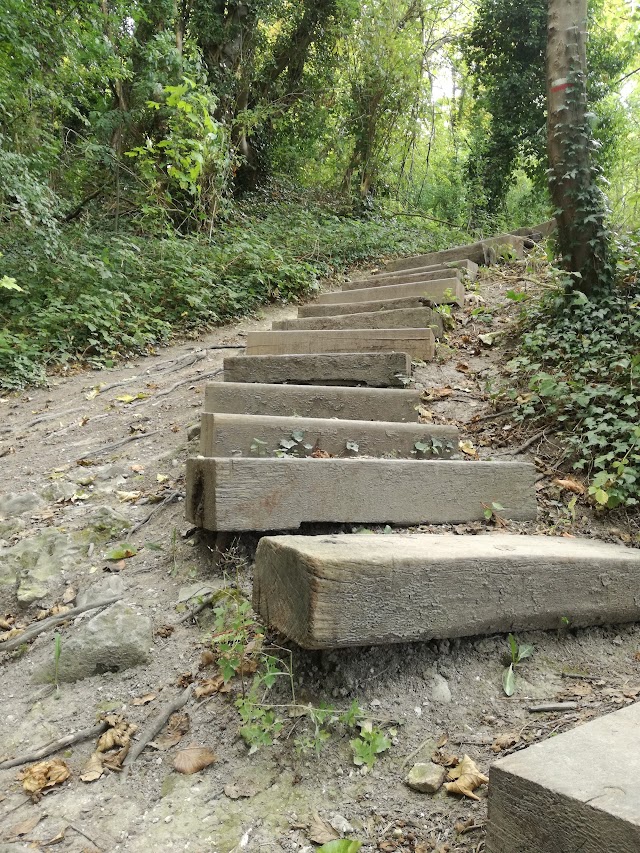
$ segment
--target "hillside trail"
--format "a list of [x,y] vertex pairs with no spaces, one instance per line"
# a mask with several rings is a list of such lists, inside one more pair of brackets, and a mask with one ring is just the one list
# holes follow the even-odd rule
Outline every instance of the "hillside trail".
[[[25,795],[19,775],[26,765],[0,771],[0,853],[55,847],[65,851],[274,851],[311,850],[329,821],[336,831],[364,841],[362,851],[482,851],[487,789],[477,802],[440,793],[432,797],[408,789],[402,781],[412,763],[439,750],[461,756],[468,753],[485,773],[493,759],[635,700],[640,694],[640,627],[573,629],[560,625],[557,632],[531,632],[517,639],[535,644],[536,652],[519,670],[516,695],[505,698],[500,680],[507,646],[502,636],[320,653],[288,647],[280,651],[290,666],[298,703],[326,704],[343,711],[355,700],[387,732],[392,745],[367,773],[353,763],[347,735],[338,731],[327,740],[320,758],[295,748],[301,725],[293,707],[281,710],[285,728],[274,745],[250,754],[237,732],[240,722],[233,702],[245,685],[195,701],[191,695],[181,712],[181,728],[172,741],[157,736],[126,773],[108,770],[93,782],[80,779],[95,748],[95,736],[55,754],[69,766],[70,778],[35,802]],[[189,615],[203,595],[230,588],[251,598],[251,562],[257,536],[244,535],[221,558],[209,537],[191,531],[183,516],[185,458],[197,453],[197,428],[206,382],[221,376],[223,358],[241,353],[244,333],[294,315],[292,306],[274,306],[251,318],[107,369],[51,378],[49,387],[0,398],[0,617],[7,632],[68,606],[120,596],[123,618],[102,625],[113,636],[113,664],[72,682],[55,666],[61,648],[78,672],[91,660],[90,612],[59,628],[58,653],[53,630],[43,632],[31,645],[1,655],[4,712],[0,721],[0,762],[94,725],[99,714],[119,715],[142,731],[197,678],[211,677],[202,637],[212,621],[199,624]],[[518,263],[484,272],[464,309],[455,309],[456,327],[439,346],[436,361],[416,368],[415,383],[424,389],[422,419],[458,425],[466,458],[527,459],[538,465],[539,521],[506,524],[507,531],[587,536],[628,543],[638,530],[601,520],[582,502],[572,509],[552,463],[552,439],[541,434],[531,443],[507,417],[498,418],[491,404],[518,309],[504,297],[525,269]],[[194,744],[211,748],[217,760],[196,775],[180,775],[173,768],[176,751]],[[490,531],[496,521],[414,528],[451,534]],[[570,701],[560,713],[532,714],[527,709],[533,702]],[[271,702],[290,703],[285,685],[277,683]]]

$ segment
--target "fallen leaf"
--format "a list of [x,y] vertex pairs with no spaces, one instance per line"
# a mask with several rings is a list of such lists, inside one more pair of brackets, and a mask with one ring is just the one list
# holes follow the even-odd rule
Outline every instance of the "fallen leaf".
[[213,678],[204,680],[198,683],[194,690],[194,694],[195,698],[203,698],[218,693],[225,693],[230,691],[230,685],[226,684],[221,673]]
[[142,491],[116,491],[116,495],[121,502],[134,502],[138,500],[142,495]]
[[4,632],[0,638],[0,644],[20,635],[23,634],[25,629],[21,628],[13,628],[8,631]]
[[62,597],[63,604],[68,604],[72,603],[75,599],[77,595],[77,591],[70,585],[65,591]]
[[440,749],[439,751],[434,752],[431,759],[434,763],[444,767],[456,767],[459,763],[459,757],[453,754],[443,753]]
[[493,346],[495,339],[495,334],[488,333],[486,334],[479,334],[478,337],[481,342],[487,346]]
[[186,775],[190,775],[200,771],[216,761],[216,756],[214,752],[207,747],[193,745],[182,750],[177,753],[174,760],[174,767],[176,771]]
[[156,479],[158,483],[162,483],[167,481],[169,479],[169,475],[159,473],[156,475]]
[[128,394],[122,394],[124,395],[117,396],[115,399],[126,404],[128,404],[132,402],[136,399],[136,396]]
[[311,458],[320,459],[326,459],[333,458],[333,455],[326,451],[319,449],[315,449],[311,454]]
[[461,361],[456,364],[455,368],[457,371],[465,373],[469,371],[469,367],[468,363]]
[[454,394],[454,390],[449,386],[446,386],[438,388],[430,388],[424,393],[423,398],[426,401],[431,401],[446,398]]
[[132,545],[128,543],[122,543],[105,554],[105,560],[115,562],[135,556],[137,553],[137,549]]
[[142,706],[150,703],[156,698],[156,694],[152,693],[149,693],[134,699],[132,703],[135,706]]
[[243,779],[239,779],[224,786],[224,793],[229,799],[236,800],[242,798],[249,798],[255,795],[258,789],[252,780]]
[[463,759],[457,767],[450,770],[448,776],[452,781],[445,783],[444,787],[450,793],[459,794],[475,800],[481,799],[474,792],[480,785],[488,783],[488,777],[481,773],[475,763],[468,755],[464,755]]
[[187,671],[178,676],[176,682],[177,686],[185,688],[189,685],[193,683],[195,679],[194,675],[189,671]]
[[41,814],[37,814],[11,827],[8,832],[8,837],[12,837],[15,838],[26,835],[33,830],[43,817]]
[[322,818],[317,812],[313,812],[310,819],[307,834],[310,841],[322,845],[340,838],[339,833],[332,827],[330,823]]
[[459,441],[459,448],[461,452],[470,457],[475,458],[478,456],[477,451],[472,441],[467,439]]
[[448,743],[449,736],[447,732],[444,732],[438,739],[436,743],[436,748],[440,749]]
[[583,495],[586,491],[585,486],[576,480],[569,478],[564,479],[554,479],[553,483],[558,486],[573,493]]
[[104,732],[99,736],[97,744],[97,751],[103,753],[115,748],[128,746],[132,735],[137,730],[137,726],[126,721],[126,719],[120,715],[111,714],[107,715],[102,718],[111,727]]
[[133,472],[136,473],[140,474],[144,473],[144,466],[140,464],[132,464],[130,467]]
[[157,628],[155,632],[156,636],[163,638],[167,638],[173,634],[175,629],[174,625],[162,625]]
[[636,662],[640,662],[640,651],[639,651],[634,654],[634,661]]
[[498,753],[514,746],[520,741],[520,736],[512,732],[497,736],[491,747],[492,751],[497,754]]
[[160,750],[166,750],[176,745],[181,739],[190,729],[190,718],[187,712],[176,712],[170,716],[167,728],[167,732],[155,741],[153,745]]
[[14,621],[12,617],[4,618],[0,617],[0,629],[4,631],[11,630]]
[[37,763],[27,768],[22,772],[20,777],[24,791],[32,797],[33,801],[39,799],[43,790],[56,785],[61,784],[70,777],[70,771],[65,761],[59,758],[55,758]]
[[47,841],[41,843],[41,847],[48,847],[53,846],[61,842],[65,839],[64,830],[61,830],[59,833]]
[[204,650],[201,654],[199,668],[203,669],[216,663],[216,657],[211,650]]
[[97,751],[93,753],[84,767],[80,778],[82,782],[89,783],[97,780],[104,774],[104,754]]

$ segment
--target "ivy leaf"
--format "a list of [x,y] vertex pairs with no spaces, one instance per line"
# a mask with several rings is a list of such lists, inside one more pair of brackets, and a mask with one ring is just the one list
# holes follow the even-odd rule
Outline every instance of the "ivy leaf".
[[348,839],[340,839],[338,840],[331,841],[317,849],[316,853],[358,853],[358,852],[362,846],[362,842]]

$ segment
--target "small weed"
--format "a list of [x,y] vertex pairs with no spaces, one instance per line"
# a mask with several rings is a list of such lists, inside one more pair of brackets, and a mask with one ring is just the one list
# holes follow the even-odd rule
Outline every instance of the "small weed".
[[507,696],[511,696],[515,693],[516,685],[516,678],[515,667],[519,665],[522,661],[532,656],[535,650],[533,645],[527,644],[519,644],[513,635],[509,633],[508,637],[510,657],[510,662],[503,672],[502,680],[504,692]]
[[353,754],[354,763],[359,766],[365,766],[371,769],[376,761],[379,754],[389,749],[391,745],[391,741],[381,729],[375,726],[369,720],[361,724],[359,736],[350,741]]
[[504,511],[504,506],[497,502],[493,502],[490,504],[482,504],[484,517],[488,521],[492,521],[501,525],[504,526],[504,519],[500,516],[500,512]]
[[254,438],[250,447],[250,451],[253,456],[263,457],[267,455],[267,444],[266,442],[256,438]]

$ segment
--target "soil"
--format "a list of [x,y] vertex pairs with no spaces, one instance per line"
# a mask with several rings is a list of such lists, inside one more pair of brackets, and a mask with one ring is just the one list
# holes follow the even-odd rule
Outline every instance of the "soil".
[[[535,645],[535,654],[518,666],[516,694],[506,698],[501,685],[508,638],[497,636],[331,652],[305,652],[269,635],[284,660],[291,662],[297,705],[325,703],[343,711],[356,699],[373,724],[386,732],[391,744],[367,773],[354,765],[349,733],[336,724],[319,757],[299,752],[294,742],[310,725],[293,710],[289,679],[279,678],[269,696],[285,723],[275,743],[251,754],[238,733],[240,722],[234,703],[244,686],[235,678],[230,692],[187,702],[190,729],[179,745],[164,751],[148,747],[126,773],[110,771],[90,784],[79,779],[95,745],[94,738],[60,752],[72,775],[34,803],[23,793],[19,768],[0,771],[0,853],[55,846],[63,851],[191,851],[195,853],[312,850],[314,812],[363,842],[362,851],[482,851],[486,816],[487,785],[476,790],[479,800],[412,791],[403,781],[411,766],[439,752],[459,757],[468,754],[485,774],[495,759],[634,701],[640,694],[640,627],[636,625],[578,630],[559,624],[557,632],[520,635],[518,641]],[[179,695],[198,668],[210,616],[183,619],[188,597],[233,586],[250,598],[252,557],[258,537],[242,535],[221,558],[211,537],[193,532],[183,519],[184,459],[198,452],[196,432],[206,381],[220,377],[224,355],[240,353],[245,332],[294,315],[292,306],[276,306],[260,316],[118,365],[115,369],[52,376],[49,387],[1,397],[0,453],[3,477],[1,499],[30,493],[23,514],[0,520],[0,561],[16,544],[32,542],[34,549],[50,547],[42,532],[55,531],[61,550],[47,554],[46,593],[21,608],[10,585],[0,585],[0,613],[10,625],[28,624],[63,600],[68,603],[102,579],[115,574],[124,582],[124,601],[152,621],[155,641],[147,664],[59,685],[37,683],[36,674],[56,656],[52,630],[41,634],[30,646],[2,655],[3,713],[0,725],[0,760],[21,755],[55,739],[94,725],[100,713],[118,713],[142,729]],[[525,448],[526,433],[506,415],[498,416],[491,400],[511,345],[510,335],[518,310],[504,295],[525,274],[522,264],[486,270],[464,309],[455,309],[456,327],[439,346],[436,362],[416,368],[415,382],[425,389],[424,418],[460,426],[467,458],[531,460],[539,467],[539,516],[536,524],[482,523],[416,529],[485,535],[501,530],[602,538],[639,547],[638,519],[597,514],[581,495],[573,512],[568,505],[573,494],[556,483],[561,447],[545,434]],[[218,760],[195,775],[180,775],[172,767],[176,752],[193,743],[213,748]],[[572,711],[529,713],[530,704],[560,700],[577,703]],[[121,560],[107,561],[107,551],[122,541],[135,545],[136,555]],[[96,523],[96,507],[109,507],[115,514],[113,537]],[[91,612],[60,628],[62,650],[77,628]],[[37,814],[42,819],[30,830],[24,822]]]

